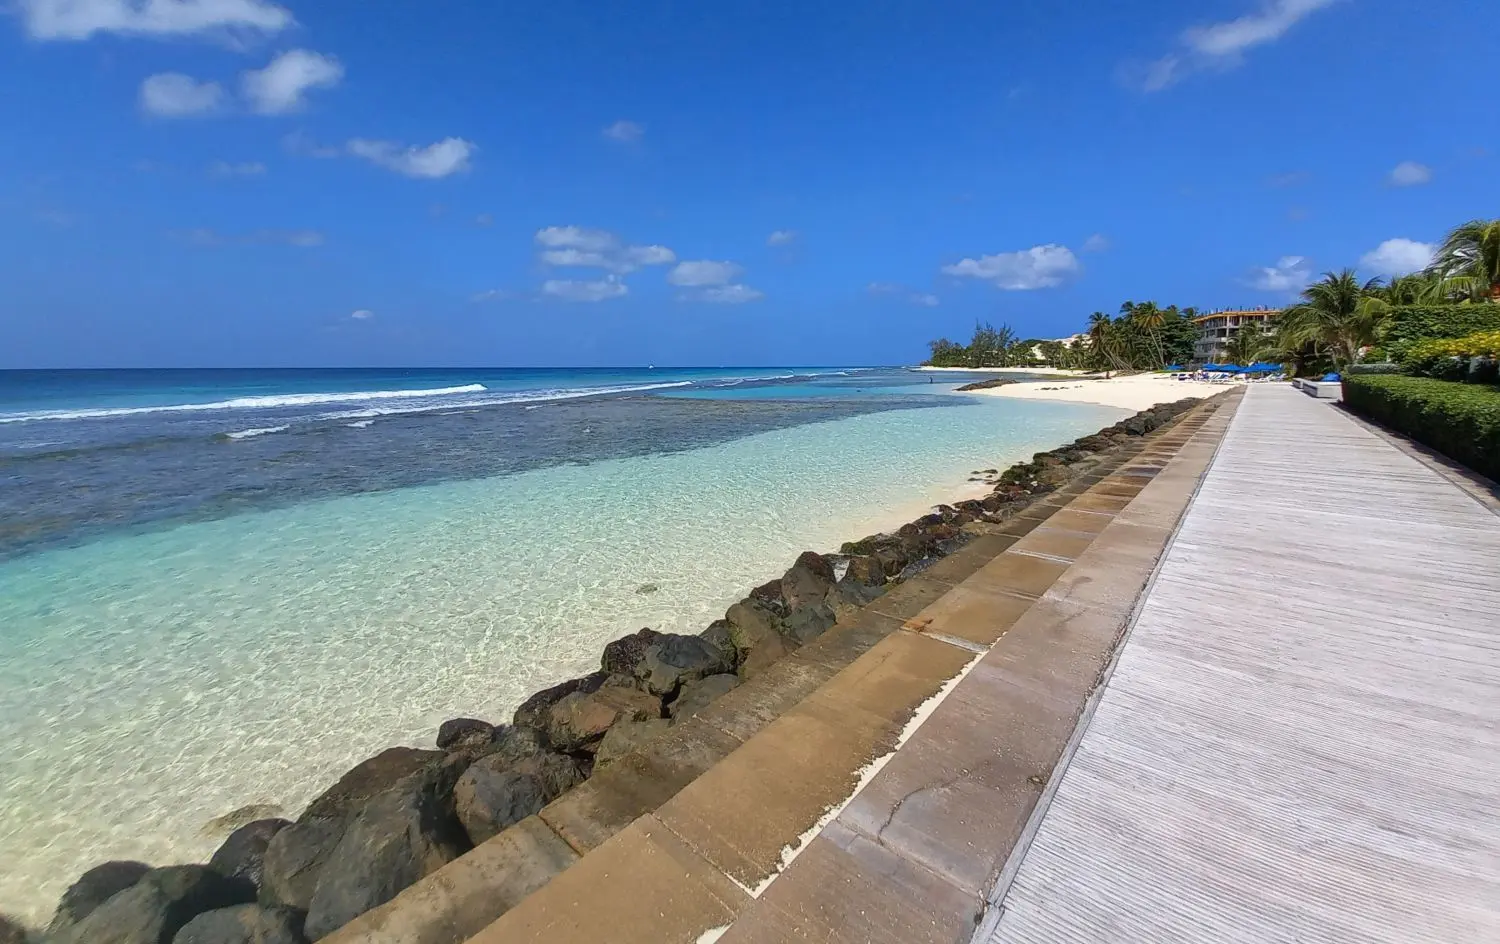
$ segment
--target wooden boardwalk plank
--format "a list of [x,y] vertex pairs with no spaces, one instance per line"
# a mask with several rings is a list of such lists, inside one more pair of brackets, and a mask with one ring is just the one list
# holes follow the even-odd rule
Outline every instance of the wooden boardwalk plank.
[[1500,940],[1500,518],[1428,467],[1328,405],[1281,386],[1249,390],[1152,586],[1095,711],[1004,897],[997,926],[979,932],[989,942],[1387,942]]

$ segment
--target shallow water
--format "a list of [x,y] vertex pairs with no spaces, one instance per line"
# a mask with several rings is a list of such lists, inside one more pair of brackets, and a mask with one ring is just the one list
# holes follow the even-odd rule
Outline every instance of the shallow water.
[[[804,549],[830,550],[846,539],[900,523],[964,489],[970,470],[1003,466],[1118,420],[1124,411],[1077,405],[943,397],[943,408],[829,407],[828,417],[807,423],[794,405],[740,415],[747,427],[706,420],[698,433],[653,433],[673,451],[607,449],[570,464],[538,462],[470,478],[440,462],[427,484],[409,485],[376,467],[344,494],[296,485],[297,498],[252,504],[254,511],[156,520],[17,555],[0,564],[0,805],[0,909],[42,922],[62,889],[83,869],[107,858],[138,858],[157,863],[205,859],[220,839],[200,833],[207,820],[250,803],[278,804],[291,815],[351,764],[393,743],[430,744],[439,721],[461,714],[502,720],[531,691],[595,667],[603,643],[641,626],[697,632],[751,587],[777,575]],[[223,448],[290,439],[269,432]],[[620,415],[650,426],[635,406],[626,405]],[[390,466],[393,457],[376,449],[368,461]],[[581,430],[582,412],[557,428]],[[449,445],[461,458],[481,451]],[[425,442],[413,431],[395,441]],[[656,429],[680,428],[680,415]]]

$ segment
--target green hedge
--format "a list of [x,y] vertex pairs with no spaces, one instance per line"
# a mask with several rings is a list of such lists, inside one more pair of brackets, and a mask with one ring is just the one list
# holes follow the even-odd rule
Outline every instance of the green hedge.
[[1364,362],[1346,365],[1343,372],[1347,374],[1368,375],[1391,375],[1404,373],[1403,368],[1400,364],[1389,362]]
[[1485,303],[1462,305],[1420,306],[1394,306],[1390,311],[1384,338],[1387,344],[1437,338],[1457,338],[1484,331],[1500,330],[1500,304]]
[[1343,383],[1344,402],[1350,409],[1427,445],[1493,480],[1500,481],[1500,388],[1486,385],[1467,384],[1420,377],[1389,375],[1356,375],[1345,377]]

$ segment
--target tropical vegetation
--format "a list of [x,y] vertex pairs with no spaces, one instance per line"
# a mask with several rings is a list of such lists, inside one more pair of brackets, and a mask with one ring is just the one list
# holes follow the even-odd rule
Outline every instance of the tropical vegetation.
[[1489,384],[1459,383],[1426,377],[1378,374],[1357,374],[1344,377],[1343,398],[1346,406],[1376,421],[1391,427],[1439,451],[1493,480],[1500,481],[1500,387]]

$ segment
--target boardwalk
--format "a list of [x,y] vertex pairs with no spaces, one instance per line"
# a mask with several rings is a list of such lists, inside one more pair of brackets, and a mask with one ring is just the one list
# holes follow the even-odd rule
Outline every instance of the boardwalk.
[[1151,587],[1110,680],[1024,856],[1019,849],[996,895],[1004,898],[976,938],[994,942],[1387,942],[1500,940],[1500,517],[1426,466],[1338,411],[1283,386],[1250,389]]

